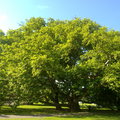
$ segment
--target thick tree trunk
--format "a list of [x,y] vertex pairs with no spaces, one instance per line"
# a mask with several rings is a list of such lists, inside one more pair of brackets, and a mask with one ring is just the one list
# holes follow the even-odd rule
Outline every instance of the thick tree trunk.
[[69,107],[71,111],[80,111],[80,108],[79,103],[77,98],[70,97],[69,100]]

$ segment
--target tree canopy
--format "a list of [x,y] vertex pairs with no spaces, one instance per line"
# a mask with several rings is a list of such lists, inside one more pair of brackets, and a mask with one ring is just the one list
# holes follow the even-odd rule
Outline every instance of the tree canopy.
[[75,111],[80,110],[79,101],[86,102],[93,102],[99,105],[107,106],[107,107],[120,109],[120,44],[120,31],[109,30],[105,27],[101,26],[95,22],[94,22],[89,19],[84,19],[76,18],[72,20],[55,20],[51,18],[46,21],[42,17],[34,18],[34,17],[26,21],[26,23],[22,25],[17,29],[13,30],[9,30],[6,35],[0,30],[0,70],[0,83],[1,87],[0,92],[1,105],[7,103],[14,107],[22,103],[31,103],[38,102],[51,103],[55,105],[57,109],[61,109],[61,103],[67,103],[70,109]]

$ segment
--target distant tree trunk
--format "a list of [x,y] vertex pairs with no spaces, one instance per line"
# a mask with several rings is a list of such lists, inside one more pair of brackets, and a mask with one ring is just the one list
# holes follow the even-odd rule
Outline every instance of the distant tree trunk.
[[55,92],[55,96],[54,101],[56,108],[56,110],[61,110],[61,105],[59,103],[58,92]]
[[53,95],[54,96],[53,101],[56,107],[56,110],[61,110],[61,105],[59,103],[59,89],[57,85],[58,84],[56,84],[54,79],[50,79],[51,88]]

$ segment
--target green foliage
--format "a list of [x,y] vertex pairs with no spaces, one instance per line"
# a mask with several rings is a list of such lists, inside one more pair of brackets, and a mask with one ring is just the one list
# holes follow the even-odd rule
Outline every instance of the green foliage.
[[[19,28],[15,30],[9,30],[5,36],[1,33],[1,38],[2,42],[0,44],[1,51],[0,56],[1,63],[0,64],[0,77],[4,80],[8,80],[8,90],[7,97],[13,105],[14,101],[16,106],[21,103],[25,102],[30,103],[37,102],[41,101],[55,104],[57,109],[61,109],[60,108],[59,102],[67,102],[71,110],[79,110],[79,106],[78,102],[81,101],[94,102],[102,105],[102,103],[108,103],[111,106],[115,106],[119,108],[120,92],[119,88],[120,86],[120,61],[119,63],[120,55],[120,32],[116,31],[109,30],[88,19],[82,19],[76,18],[72,20],[67,20],[63,21],[59,20],[55,20],[51,18],[46,22],[43,18],[37,17],[39,18],[32,18],[26,21],[26,23]],[[102,102],[97,99],[101,97],[102,88],[106,89],[105,90],[103,96],[107,96],[106,94],[112,93],[110,97],[115,96],[115,101],[108,99],[102,99]]]
[[5,35],[5,34],[0,28],[0,37]]

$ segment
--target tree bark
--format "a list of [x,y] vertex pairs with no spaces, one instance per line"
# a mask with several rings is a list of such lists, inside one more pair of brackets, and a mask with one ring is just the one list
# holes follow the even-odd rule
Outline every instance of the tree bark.
[[70,97],[69,100],[69,107],[71,111],[80,111],[80,107],[78,99],[75,97]]

